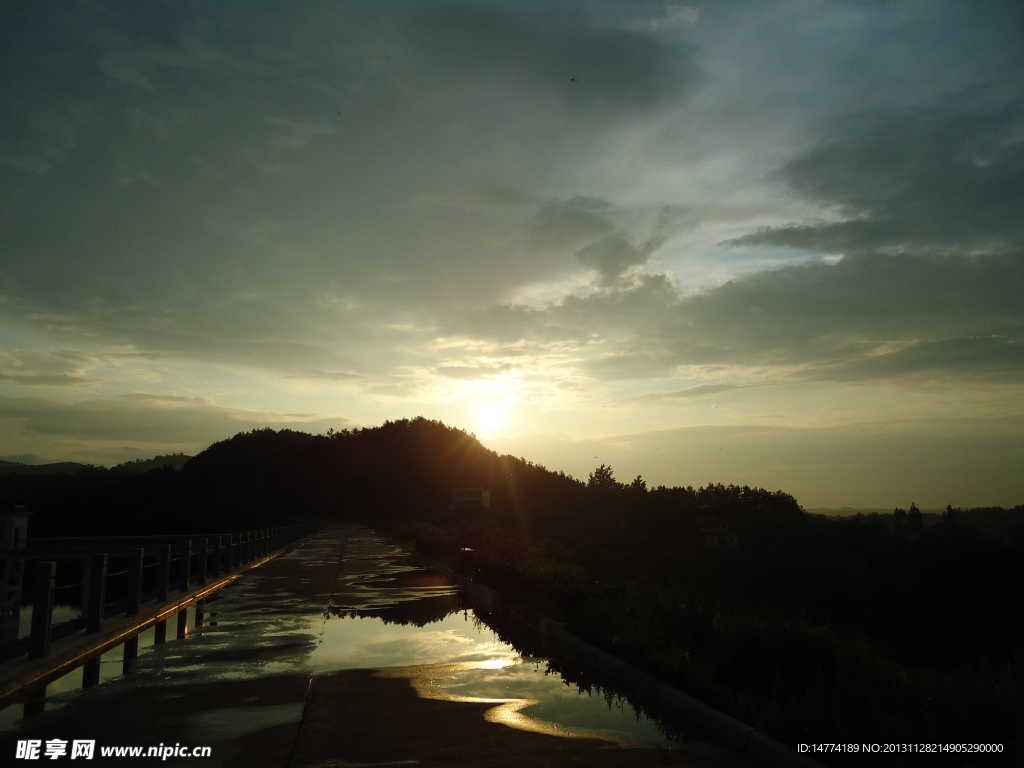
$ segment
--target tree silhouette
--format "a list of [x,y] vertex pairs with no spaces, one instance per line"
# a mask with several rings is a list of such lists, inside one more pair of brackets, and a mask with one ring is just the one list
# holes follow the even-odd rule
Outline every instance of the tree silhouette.
[[622,485],[615,480],[613,468],[602,463],[589,476],[587,485],[588,489],[595,490],[601,492],[611,492],[619,490]]

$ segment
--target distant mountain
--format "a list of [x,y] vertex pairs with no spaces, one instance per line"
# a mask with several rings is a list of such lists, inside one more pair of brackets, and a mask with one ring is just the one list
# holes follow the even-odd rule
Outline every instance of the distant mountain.
[[[959,523],[967,525],[982,533],[993,535],[999,535],[1011,528],[1024,527],[1024,505],[1008,509],[1000,507],[984,507],[956,510],[956,518]],[[893,508],[853,508],[849,507],[835,508],[807,508],[808,513],[834,517],[848,517],[860,514],[866,515],[877,514],[888,516],[893,514]],[[926,529],[930,528],[942,519],[943,509],[935,508],[921,509]]]
[[[43,475],[55,473],[72,474],[90,465],[73,462],[61,462],[45,464],[26,464],[19,462],[0,460],[0,477],[17,474],[32,475]],[[192,457],[184,454],[160,455],[150,459],[140,459],[123,463],[112,468],[113,471],[125,474],[140,474],[151,470],[168,467],[175,470],[181,470]]]
[[1024,527],[1024,505],[1008,509],[999,507],[977,508],[963,511],[958,513],[958,521],[970,526],[983,533],[994,535],[1005,533],[1008,529]]
[[41,475],[56,473],[66,473],[71,474],[83,468],[87,465],[71,462],[64,462],[36,465],[32,465],[15,462],[0,460],[0,477],[16,474]]
[[151,459],[140,459],[127,462],[113,467],[114,471],[132,474],[143,473],[155,469],[170,468],[174,470],[181,470],[188,461],[194,457],[184,454],[159,455]]
[[841,517],[854,516],[858,514],[868,515],[875,514],[891,515],[894,508],[865,508],[843,507],[838,508],[820,507],[806,508],[807,513],[822,515],[832,517]]

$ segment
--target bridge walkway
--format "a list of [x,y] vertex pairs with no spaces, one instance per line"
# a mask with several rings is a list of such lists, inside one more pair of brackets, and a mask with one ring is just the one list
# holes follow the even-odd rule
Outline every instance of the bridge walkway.
[[[422,765],[437,768],[487,766],[695,766],[721,768],[751,765],[745,758],[723,749],[698,744],[693,750],[668,750],[512,728],[484,717],[495,703],[440,700],[418,696],[413,672],[378,673],[375,668],[343,669],[331,664],[323,645],[331,608],[372,604],[364,585],[365,577],[393,568],[385,558],[394,548],[366,536],[367,530],[341,525],[322,530],[288,553],[249,571],[208,599],[200,625],[190,625],[188,638],[143,649],[128,674],[120,674],[121,660],[114,654],[103,658],[106,683],[79,691],[76,682],[51,685],[43,713],[5,724],[0,710],[0,756],[14,756],[18,740],[94,740],[97,750],[93,765],[126,764],[123,759],[100,759],[102,746],[209,746],[211,758],[168,758],[160,764],[261,768],[340,768],[344,766]],[[372,652],[383,654],[388,650],[377,642]]]

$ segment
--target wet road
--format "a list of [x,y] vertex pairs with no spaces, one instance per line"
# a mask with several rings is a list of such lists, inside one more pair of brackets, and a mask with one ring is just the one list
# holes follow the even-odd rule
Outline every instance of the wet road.
[[[103,657],[103,684],[80,691],[81,670],[50,686],[45,713],[20,721],[20,707],[0,711],[0,763],[14,755],[17,739],[95,740],[98,749],[92,764],[141,764],[321,768],[363,765],[497,766],[634,765],[749,766],[743,758],[687,734],[672,742],[620,698],[583,694],[548,671],[544,659],[524,657],[460,604],[459,592],[441,575],[415,567],[408,556],[364,528],[336,525],[247,575],[210,598],[201,617],[191,616],[189,638],[146,648],[126,675],[116,652]],[[210,746],[211,758],[101,758],[101,746]]]

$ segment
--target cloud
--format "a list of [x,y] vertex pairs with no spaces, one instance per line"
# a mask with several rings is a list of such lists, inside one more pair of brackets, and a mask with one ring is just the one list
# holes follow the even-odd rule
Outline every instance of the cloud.
[[[0,224],[5,248],[0,273],[0,319],[8,348],[31,341],[82,355],[0,358],[4,393],[106,398],[76,405],[54,404],[5,419],[4,427],[119,451],[117,433],[139,440],[127,413],[158,435],[181,436],[166,419],[234,428],[249,417],[206,402],[118,400],[109,395],[163,383],[172,392],[227,392],[262,415],[268,398],[302,396],[303,410],[350,408],[385,419],[398,402],[446,402],[471,382],[513,389],[550,414],[559,399],[605,398],[622,415],[696,412],[701,396],[766,403],[776,394],[722,389],[769,382],[856,398],[873,387],[1010,389],[1019,379],[1023,146],[1020,12],[995,2],[967,10],[957,3],[824,4],[812,15],[798,4],[581,3],[305,3],[299,8],[225,0],[214,4],[78,4],[20,4],[0,33],[7,77],[0,82]],[[117,428],[102,438],[87,437],[106,413]],[[54,453],[42,443],[11,447],[10,452]],[[603,430],[608,421],[588,416],[579,429]]]
[[489,8],[433,4],[413,15],[408,26],[409,38],[419,50],[420,64],[445,79],[486,80],[495,88],[505,79],[525,87],[535,93],[548,95],[564,106],[589,112],[627,112],[650,109],[695,88],[704,78],[686,45],[670,45],[644,33],[600,26],[583,14],[554,10],[547,13],[514,12]]
[[576,248],[608,234],[614,230],[614,225],[607,215],[613,206],[609,201],[599,198],[583,196],[575,196],[565,201],[553,200],[547,201],[539,207],[533,219],[530,232],[533,247],[541,249]]
[[798,380],[885,381],[915,377],[927,380],[1020,379],[1024,321],[1019,310],[1019,296],[1024,294],[1024,260],[1015,255],[966,258],[913,255],[889,256],[862,254],[840,260],[758,273],[690,296],[680,295],[665,276],[648,275],[586,296],[569,297],[544,309],[505,306],[465,316],[462,333],[503,343],[572,344],[577,366],[598,378],[638,378],[668,376],[679,367],[710,364],[759,369],[774,376]]
[[483,365],[471,366],[467,365],[449,366],[439,366],[436,371],[444,377],[464,381],[473,381],[486,379],[507,372],[513,367],[509,364],[500,364],[498,365]]
[[872,250],[961,253],[1002,252],[1018,248],[1024,232],[1024,219],[1018,214],[1024,207],[1024,102],[972,104],[968,93],[957,106],[907,108],[848,115],[834,122],[825,139],[809,151],[791,160],[775,176],[776,180],[797,195],[830,210],[840,217],[839,221],[769,227],[728,241],[732,246],[763,245],[788,246],[833,253]]
[[85,371],[100,364],[96,359],[72,350],[12,350],[0,348],[0,381],[27,386],[75,387],[95,383],[97,380],[84,375]]
[[651,254],[661,247],[664,242],[662,238],[653,238],[641,243],[630,243],[623,235],[617,233],[606,236],[578,250],[576,256],[580,263],[595,271],[603,283],[607,283],[622,275],[627,269],[646,263]]
[[118,450],[118,455],[146,453],[152,446],[175,447],[179,450],[194,451],[243,431],[266,426],[297,429],[309,432],[320,432],[350,424],[346,419],[324,416],[313,413],[299,414],[250,410],[220,406],[204,398],[158,394],[134,393],[110,398],[64,403],[49,399],[0,397],[0,421],[6,423],[7,440],[0,441],[0,451],[12,437],[29,444],[45,441],[49,453],[72,452],[92,451],[92,456],[100,456],[103,451]]
[[906,377],[928,380],[965,380],[1004,382],[1020,382],[1024,377],[1024,333],[1012,339],[1004,336],[964,337],[918,341],[899,346],[894,350],[872,351],[862,356],[814,367],[804,374],[808,379],[845,381],[890,380]]
[[720,383],[696,385],[672,391],[654,392],[641,395],[638,399],[642,401],[669,400],[684,400],[709,397],[726,392],[742,389],[747,389],[758,386],[765,386],[761,384],[741,384]]
[[[572,250],[578,262],[594,273],[600,283],[609,284],[629,269],[646,263],[651,255],[664,244],[666,238],[659,234],[640,242],[632,242],[624,230],[616,224],[614,219],[622,215],[608,199],[578,195],[566,200],[549,200],[538,208],[529,228],[531,246],[537,250]],[[656,232],[670,226],[677,214],[671,207],[662,205],[651,228]]]
[[661,16],[649,23],[649,28],[657,30],[672,30],[692,26],[699,22],[704,6],[681,3],[667,3]]
[[[589,12],[569,18],[563,10],[504,11],[431,4],[381,12],[367,6],[313,4],[302,14],[282,16],[269,7],[254,12],[229,2],[215,8],[132,8],[118,14],[91,14],[69,6],[54,21],[33,8],[8,33],[11,74],[0,87],[3,103],[13,105],[0,120],[0,157],[53,176],[42,185],[20,173],[4,174],[0,194],[16,202],[0,212],[10,250],[5,252],[3,316],[70,344],[132,345],[135,350],[280,371],[321,370],[370,375],[392,362],[383,350],[399,326],[429,329],[433,305],[487,304],[568,271],[573,264],[523,244],[532,237],[558,245],[606,280],[644,259],[653,246],[648,233],[636,235],[605,215],[615,211],[598,196],[555,195],[548,185],[595,151],[591,141],[687,96],[701,79],[687,47],[605,25]],[[524,233],[524,209],[541,201],[534,230]],[[347,313],[324,302],[339,295],[362,309]],[[579,94],[569,79],[591,73]],[[69,43],[56,51],[52,35]]]

